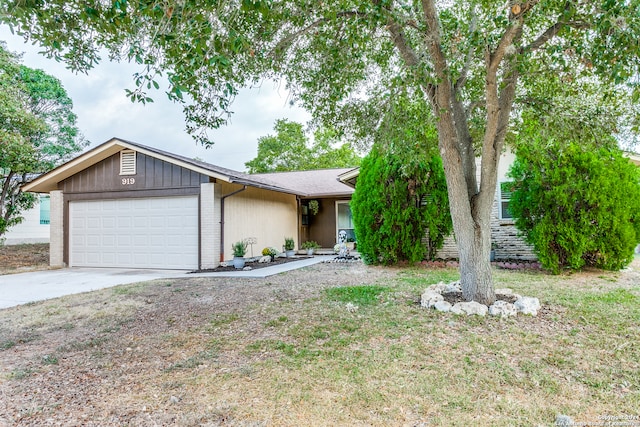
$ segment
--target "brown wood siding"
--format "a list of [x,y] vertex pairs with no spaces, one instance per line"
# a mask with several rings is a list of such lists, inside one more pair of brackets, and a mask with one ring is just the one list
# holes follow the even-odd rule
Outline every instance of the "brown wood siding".
[[181,188],[196,188],[202,183],[209,182],[209,177],[190,170],[140,153],[136,153],[136,175],[120,175],[120,152],[62,181],[58,187],[66,194],[83,193],[125,192],[151,190],[167,190]]

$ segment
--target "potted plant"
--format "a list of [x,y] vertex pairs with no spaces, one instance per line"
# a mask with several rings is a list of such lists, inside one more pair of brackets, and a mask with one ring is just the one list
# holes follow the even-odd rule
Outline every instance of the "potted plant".
[[318,200],[310,200],[308,203],[308,207],[310,211],[311,211],[313,215],[317,215],[319,211],[319,204]]
[[265,247],[262,251],[262,255],[264,256],[268,256],[270,257],[272,262],[274,261],[275,257],[277,254],[278,253],[276,249],[272,247]]
[[245,261],[244,256],[246,253],[247,247],[247,243],[243,240],[232,244],[232,248],[234,257],[233,260],[233,264],[236,269],[242,269],[245,265]]
[[320,246],[317,242],[313,241],[305,241],[302,245],[303,249],[307,250],[307,255],[311,256],[314,254],[315,250],[319,248]]
[[295,246],[295,242],[293,238],[289,237],[285,237],[285,243],[284,248],[286,253],[286,257],[293,257],[295,254],[295,249],[294,251]]

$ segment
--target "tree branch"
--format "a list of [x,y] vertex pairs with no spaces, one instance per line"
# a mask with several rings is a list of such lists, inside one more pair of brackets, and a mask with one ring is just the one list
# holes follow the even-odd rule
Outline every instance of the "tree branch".
[[[537,50],[550,40],[558,35],[563,28],[569,27],[585,29],[590,27],[590,25],[583,21],[570,21],[564,22],[561,20],[562,14],[556,22],[546,30],[532,42],[528,45],[520,49],[520,53]],[[572,1],[570,0],[565,3],[564,12],[570,11]]]
[[9,209],[5,211],[5,201],[7,196],[9,192],[11,181],[16,172],[10,171],[8,175],[6,176],[2,191],[0,194],[0,213],[5,218],[5,222],[8,221],[8,215]]
[[[292,45],[295,40],[301,36],[307,33],[321,25],[329,21],[330,19],[322,18],[315,21],[303,28],[299,30],[294,33],[287,36],[280,40],[275,47],[272,52],[277,53],[285,50]],[[353,11],[345,11],[336,13],[336,18],[347,17],[353,17],[364,16],[365,14],[361,12]]]
[[390,21],[387,25],[387,28],[391,36],[392,41],[398,50],[406,65],[411,68],[416,66],[420,63],[417,55],[413,49],[408,45],[407,40],[401,25],[394,21]]
[[[465,63],[461,72],[460,78],[454,83],[454,87],[456,91],[466,83],[466,82],[473,57],[473,48],[470,48],[466,56]],[[474,7],[471,12],[472,17],[470,26],[469,30],[470,36],[476,31],[477,25],[477,15]]]

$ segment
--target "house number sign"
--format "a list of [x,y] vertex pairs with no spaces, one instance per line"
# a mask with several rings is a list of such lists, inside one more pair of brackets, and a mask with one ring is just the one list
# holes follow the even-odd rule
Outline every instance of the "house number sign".
[[123,178],[121,179],[122,185],[131,185],[135,184],[135,178]]

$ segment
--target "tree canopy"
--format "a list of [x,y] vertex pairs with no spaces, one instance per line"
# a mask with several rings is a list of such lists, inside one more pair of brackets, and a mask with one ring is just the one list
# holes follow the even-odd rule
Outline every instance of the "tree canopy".
[[20,186],[35,175],[46,171],[68,159],[83,148],[87,143],[76,128],[76,117],[72,110],[72,103],[59,81],[41,70],[34,70],[20,64],[19,58],[7,50],[4,44],[0,42],[0,144],[2,148],[0,152],[0,237],[10,227],[22,221],[21,212],[32,207],[35,201],[34,195],[20,192]]
[[349,143],[340,143],[334,132],[328,129],[318,130],[314,135],[314,141],[310,142],[304,131],[302,124],[282,119],[277,121],[274,127],[276,135],[263,136],[258,139],[258,152],[255,158],[245,163],[249,173],[260,173],[285,171],[323,169],[332,168],[357,167],[361,159],[351,147]]
[[[528,92],[539,89],[551,76],[559,75],[565,84],[599,78],[608,90],[622,84],[638,98],[639,93],[640,0],[517,0],[506,2],[479,0],[382,0],[362,1],[256,0],[205,2],[198,0],[129,2],[124,0],[88,4],[79,0],[24,1],[10,0],[0,6],[1,19],[22,34],[41,43],[49,54],[66,61],[74,69],[87,70],[99,60],[99,48],[106,48],[112,58],[134,61],[141,67],[129,96],[144,102],[162,74],[172,85],[168,96],[184,103],[190,130],[206,143],[206,134],[198,131],[223,124],[238,88],[264,78],[285,78],[295,103],[300,102],[317,120],[360,135],[378,131],[382,117],[388,112],[397,93],[408,92],[424,104],[423,112],[437,118],[438,143],[444,166],[455,235],[460,254],[461,281],[465,298],[490,304],[494,298],[490,262],[490,217],[497,181],[497,166],[507,135]],[[482,159],[476,174],[476,154]]]

